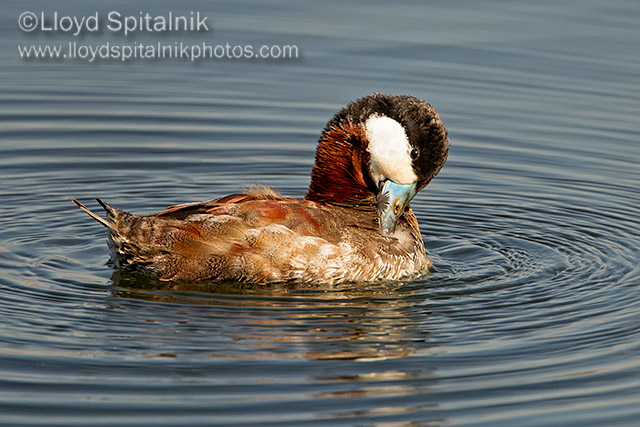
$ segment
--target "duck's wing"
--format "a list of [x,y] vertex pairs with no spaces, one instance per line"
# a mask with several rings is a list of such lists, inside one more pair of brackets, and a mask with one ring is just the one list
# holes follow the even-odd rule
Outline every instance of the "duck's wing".
[[241,193],[236,193],[207,201],[173,205],[164,210],[151,215],[163,218],[170,218],[180,220],[187,218],[191,215],[212,213],[217,209],[223,207],[228,207],[232,205],[240,205],[246,202],[260,200],[295,201],[295,199],[282,196],[274,190],[268,187],[257,186],[248,189]]
[[152,215],[137,215],[109,206],[106,202],[98,201],[108,214],[106,220],[74,200],[82,210],[109,230],[109,245],[116,265],[127,270],[142,271],[163,280],[198,280],[202,279],[247,280],[256,282],[287,281],[312,267],[306,265],[314,260],[318,269],[327,269],[323,259],[339,250],[331,241],[339,236],[340,226],[329,219],[334,215],[312,203],[283,197],[274,192],[254,191],[240,194],[235,194],[204,202],[176,205]]

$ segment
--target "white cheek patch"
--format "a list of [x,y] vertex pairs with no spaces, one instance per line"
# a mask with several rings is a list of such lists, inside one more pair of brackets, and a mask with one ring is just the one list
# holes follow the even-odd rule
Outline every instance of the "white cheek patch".
[[372,115],[365,123],[365,130],[369,143],[368,150],[371,161],[370,166],[372,178],[378,183],[388,178],[398,184],[413,184],[417,179],[410,156],[411,147],[404,129],[402,125],[389,117],[378,115]]

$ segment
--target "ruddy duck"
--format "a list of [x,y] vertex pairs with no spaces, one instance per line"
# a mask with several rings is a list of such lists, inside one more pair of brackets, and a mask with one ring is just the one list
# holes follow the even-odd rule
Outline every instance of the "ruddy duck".
[[121,269],[145,273],[167,281],[226,280],[259,283],[291,282],[329,283],[373,281],[391,281],[419,276],[430,268],[431,263],[425,252],[417,220],[409,205],[412,198],[432,180],[446,162],[449,146],[447,132],[439,116],[430,104],[411,96],[393,96],[377,93],[354,101],[341,110],[328,122],[319,139],[308,192],[302,201],[282,196],[270,188],[262,187],[204,202],[176,205],[151,215],[136,215],[112,207],[98,199],[107,214],[107,220],[100,217],[74,199],[74,203],[108,230],[113,262]]

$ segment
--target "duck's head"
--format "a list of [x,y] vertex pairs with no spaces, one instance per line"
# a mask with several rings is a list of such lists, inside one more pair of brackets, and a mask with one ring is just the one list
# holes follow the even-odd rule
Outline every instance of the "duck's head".
[[356,100],[338,112],[327,124],[319,140],[309,189],[306,199],[363,209],[378,209],[381,232],[386,234],[394,231],[397,223],[413,197],[431,181],[445,163],[449,147],[447,132],[439,116],[430,104],[411,96],[394,96],[378,93]]

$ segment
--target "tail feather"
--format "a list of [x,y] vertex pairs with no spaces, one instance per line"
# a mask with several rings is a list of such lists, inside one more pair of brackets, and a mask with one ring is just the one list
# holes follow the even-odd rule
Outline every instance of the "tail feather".
[[[94,213],[81,203],[75,199],[72,199],[72,202],[92,218],[101,224],[105,227],[111,230],[116,231],[116,225],[112,222],[101,217]],[[96,199],[97,201],[105,210],[109,214],[113,212],[113,208],[111,208],[108,204],[104,202],[99,199]]]

